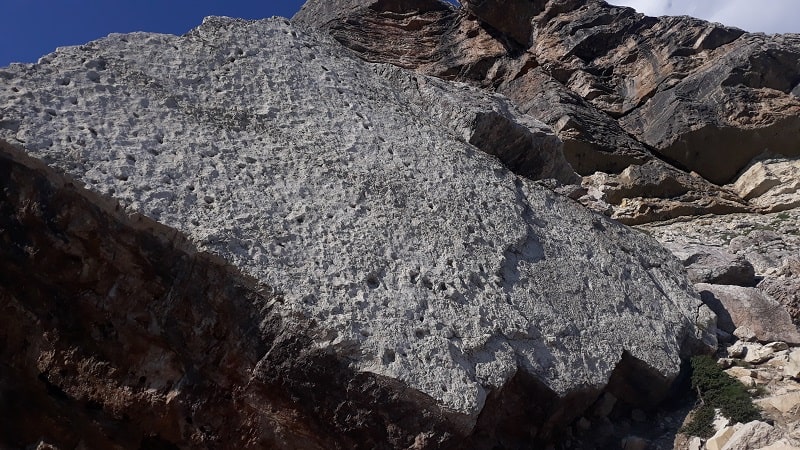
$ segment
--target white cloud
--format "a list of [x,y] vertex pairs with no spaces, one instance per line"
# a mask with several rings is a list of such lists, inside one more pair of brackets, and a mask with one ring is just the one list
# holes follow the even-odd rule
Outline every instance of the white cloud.
[[751,32],[782,33],[800,33],[800,0],[704,0],[700,1],[694,0],[610,0],[609,3],[632,7],[638,11],[651,16],[672,15],[688,15],[715,22],[738,27]]

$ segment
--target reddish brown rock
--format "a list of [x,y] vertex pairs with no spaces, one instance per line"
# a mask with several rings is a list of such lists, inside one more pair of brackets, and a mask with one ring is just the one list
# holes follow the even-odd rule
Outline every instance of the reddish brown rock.
[[[730,182],[756,156],[766,151],[789,156],[800,154],[800,145],[794,137],[800,132],[800,98],[796,95],[800,70],[800,38],[796,35],[764,36],[687,17],[646,17],[629,8],[611,6],[600,0],[510,0],[466,1],[460,12],[437,0],[367,2],[354,7],[351,3],[310,0],[294,20],[302,24],[328,29],[335,38],[370,61],[387,62],[451,80],[468,81],[507,95],[525,112],[550,125],[564,142],[565,156],[580,175],[591,175],[597,171],[613,175],[651,160],[654,153],[665,162],[718,185]],[[692,182],[680,185],[682,199],[655,196],[627,197],[633,203],[609,205],[617,216],[632,223],[688,215],[745,211],[749,207],[708,183],[707,189],[697,190]],[[318,13],[337,9],[337,14]]]

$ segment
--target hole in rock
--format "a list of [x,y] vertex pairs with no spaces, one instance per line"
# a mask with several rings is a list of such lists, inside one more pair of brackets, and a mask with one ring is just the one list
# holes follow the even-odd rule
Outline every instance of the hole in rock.
[[396,355],[394,351],[390,349],[389,349],[384,350],[384,351],[382,359],[384,364],[388,364],[394,362],[396,359]]
[[369,288],[374,289],[378,288],[380,284],[380,282],[378,278],[375,274],[371,274],[367,277],[366,281]]

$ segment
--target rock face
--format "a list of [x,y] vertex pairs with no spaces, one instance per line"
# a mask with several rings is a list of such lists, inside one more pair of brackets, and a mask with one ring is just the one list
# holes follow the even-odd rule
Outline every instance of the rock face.
[[[220,258],[198,250],[179,232],[141,216],[128,216],[114,201],[77,187],[76,182],[4,143],[0,147],[1,221],[3,244],[0,248],[0,306],[3,312],[0,346],[0,444],[4,448],[27,448],[38,443],[63,448],[301,448],[320,449],[411,445],[419,432],[431,434],[434,446],[452,431],[441,418],[449,414],[427,397],[410,392],[395,380],[367,373],[355,373],[347,364],[313,345],[313,323],[301,317],[284,317],[277,311],[284,298]],[[397,415],[391,418],[374,414],[374,404],[384,404]]]
[[[130,445],[214,446],[218,443],[293,448],[303,438],[309,447],[477,447],[534,445],[554,438],[555,431],[577,417],[605,391],[624,405],[657,402],[679,370],[680,358],[714,345],[712,322],[677,261],[651,237],[593,213],[531,180],[570,184],[576,177],[549,128],[521,113],[502,96],[359,59],[328,38],[302,31],[279,19],[250,22],[211,17],[184,37],[140,33],[117,35],[49,55],[34,65],[15,65],[0,71],[0,139],[4,139],[3,265],[2,304],[9,326],[2,326],[3,398],[15,389],[32,393],[51,414],[39,437],[62,446],[77,445],[63,417],[83,405],[85,445],[102,447],[124,429]],[[126,428],[125,424],[147,405],[156,405],[160,419]],[[37,326],[49,331],[33,344],[26,338]],[[34,445],[32,430],[12,444]],[[12,145],[40,162],[24,163]],[[47,312],[53,293],[62,292],[54,311]],[[59,181],[41,162],[67,175]],[[433,8],[425,13],[454,14],[449,8]]]
[[[680,259],[685,252],[680,249],[690,249],[698,247],[710,247],[724,254],[732,255],[738,260],[743,257],[754,268],[758,281],[757,288],[783,305],[789,313],[795,325],[800,325],[800,297],[797,292],[800,287],[800,261],[798,261],[797,250],[800,246],[800,210],[794,209],[778,213],[764,214],[733,214],[722,216],[709,216],[676,220],[668,222],[647,224],[639,226],[669,248],[677,252]],[[719,261],[715,263],[719,268]]]
[[[508,96],[526,113],[550,125],[564,142],[565,157],[579,174],[590,177],[585,181],[590,190],[611,179],[610,191],[627,195],[616,201],[590,195],[581,199],[582,203],[631,225],[683,216],[764,210],[765,203],[749,203],[721,185],[733,182],[755,157],[767,153],[788,156],[800,156],[800,145],[795,137],[800,131],[800,35],[765,36],[686,17],[648,18],[629,8],[611,6],[600,0],[465,0],[460,10],[438,0],[347,2],[310,0],[293,19],[295,23],[324,30],[368,61],[386,62],[445,79],[465,81]],[[669,175],[669,170],[658,169],[664,180],[654,194],[616,187],[625,183],[614,178],[631,166],[653,164],[654,158],[682,176]],[[662,197],[663,187],[673,194]],[[627,174],[645,171],[636,167]]]

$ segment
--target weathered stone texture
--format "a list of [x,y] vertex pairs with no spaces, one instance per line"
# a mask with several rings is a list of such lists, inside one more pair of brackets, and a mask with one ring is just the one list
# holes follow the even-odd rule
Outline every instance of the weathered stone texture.
[[[17,65],[0,71],[1,137],[96,193],[119,203],[124,213],[144,215],[187,239],[196,251],[215,256],[258,286],[272,286],[281,296],[269,308],[242,311],[255,359],[236,367],[272,387],[287,381],[289,401],[305,405],[297,420],[319,415],[308,428],[292,429],[287,439],[318,432],[347,448],[353,443],[435,447],[447,441],[513,446],[552,439],[554,431],[582,413],[606,388],[624,402],[657,401],[680,368],[680,358],[715,344],[700,302],[677,261],[652,238],[590,212],[531,180],[537,178],[569,182],[576,177],[563,158],[560,144],[543,124],[519,113],[504,97],[359,59],[327,38],[300,30],[279,19],[250,22],[213,17],[183,37],[142,33],[118,35],[48,55],[35,65]],[[190,349],[213,358],[215,341],[239,342],[237,335],[218,328]],[[272,320],[302,328],[279,339],[261,329]],[[180,387],[198,375],[189,361],[167,378]],[[214,325],[186,302],[186,327]],[[83,398],[59,377],[46,378],[69,398]],[[149,275],[132,266],[127,275],[131,291]],[[387,407],[373,410],[374,419],[363,417],[360,401]],[[141,303],[170,301],[170,287]],[[206,286],[189,277],[187,296]],[[293,441],[271,436],[276,446],[291,447]],[[237,393],[237,384],[222,379],[215,382]],[[3,240],[7,252],[17,240],[13,235]],[[88,389],[107,378],[87,379]],[[184,317],[157,310],[158,317]],[[534,404],[523,401],[528,395],[542,400]],[[194,442],[183,434],[168,438]],[[49,373],[64,365],[53,361]]]

